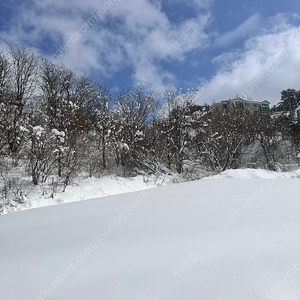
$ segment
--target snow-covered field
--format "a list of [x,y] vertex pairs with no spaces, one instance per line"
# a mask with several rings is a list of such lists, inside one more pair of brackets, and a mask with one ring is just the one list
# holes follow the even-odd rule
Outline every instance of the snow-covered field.
[[180,299],[252,300],[261,299],[300,300],[300,170],[292,173],[276,173],[260,170],[231,170],[209,179],[172,185],[107,197],[22,211],[1,216],[0,229],[1,299],[18,300],[62,299],[66,300],[99,299]]

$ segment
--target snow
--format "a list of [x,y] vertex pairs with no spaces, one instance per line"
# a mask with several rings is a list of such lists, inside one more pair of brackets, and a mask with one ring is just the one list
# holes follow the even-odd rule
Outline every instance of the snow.
[[288,178],[300,178],[300,169],[293,172],[277,172],[268,170],[258,169],[251,169],[248,168],[244,169],[229,169],[219,174],[209,177],[205,178],[208,179],[216,179],[227,178],[248,179],[267,179]]
[[38,137],[40,137],[41,136],[43,131],[44,131],[44,128],[40,126],[36,126],[31,129],[33,129],[33,133]]
[[65,132],[61,131],[61,132],[54,128],[51,130],[51,133],[56,136],[60,136],[64,137],[65,136]]
[[[51,179],[49,185],[41,185],[37,187],[28,194],[26,203],[17,206],[17,210],[23,210],[48,206],[79,201],[107,196],[143,190],[163,185],[171,184],[174,179],[170,176],[141,176],[141,175],[129,178],[126,178],[114,175],[109,175],[99,178],[92,177],[86,178],[80,178],[73,183],[73,185],[67,186],[65,192],[62,192],[62,187],[58,187],[56,192],[52,198],[51,195]],[[43,191],[45,195],[41,197],[41,191]]]
[[29,130],[23,126],[20,126],[20,131],[27,132],[29,132]]
[[[177,184],[125,194],[23,211],[2,216],[0,226],[0,279],[2,286],[1,299],[25,300],[60,299],[68,300],[97,299],[173,299],[256,300],[279,299],[300,300],[300,189],[299,178],[285,178],[260,170],[236,170],[225,172],[218,177],[186,183]],[[238,176],[251,179],[239,179]],[[115,191],[115,186],[110,188]]]

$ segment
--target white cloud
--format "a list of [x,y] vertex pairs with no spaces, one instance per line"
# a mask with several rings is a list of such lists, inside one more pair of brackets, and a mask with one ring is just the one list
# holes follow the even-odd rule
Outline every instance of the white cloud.
[[[205,31],[211,20],[210,14],[199,14],[197,18],[189,18],[184,20],[179,24],[172,24],[163,12],[159,1],[143,0],[85,0],[84,2],[77,0],[71,2],[48,0],[43,1],[33,0],[30,5],[18,7],[18,14],[11,22],[11,26],[7,36],[0,31],[0,37],[12,44],[18,43],[24,46],[31,46],[39,52],[41,39],[46,36],[51,39],[50,43],[58,45],[54,50],[55,58],[61,55],[60,60],[75,71],[84,72],[88,74],[94,71],[107,78],[127,66],[131,66],[134,71],[132,78],[138,83],[141,78],[146,78],[150,85],[155,85],[159,89],[172,80],[176,81],[174,75],[162,70],[160,66],[162,61],[177,60],[184,60],[187,53],[195,49],[200,49],[208,46],[211,38]],[[182,51],[175,51],[172,45],[179,40],[182,36],[191,26],[197,31],[198,35],[187,42],[182,47]],[[206,6],[213,0],[195,1],[197,7]]]
[[269,30],[265,30],[264,33],[254,38],[247,40],[242,51],[226,53],[214,59],[214,62],[218,64],[218,71],[212,79],[201,84],[199,91],[203,102],[211,103],[213,99],[219,101],[233,97],[237,94],[254,99],[267,99],[275,105],[280,99],[280,94],[281,90],[289,88],[300,89],[299,82],[300,58],[300,53],[298,50],[300,46],[300,27],[289,24],[286,19],[281,14],[269,20]]
[[217,37],[215,41],[214,45],[218,47],[225,47],[231,44],[235,41],[239,39],[247,37],[249,34],[261,29],[262,21],[262,17],[260,14],[256,13],[251,16],[244,22],[235,29]]

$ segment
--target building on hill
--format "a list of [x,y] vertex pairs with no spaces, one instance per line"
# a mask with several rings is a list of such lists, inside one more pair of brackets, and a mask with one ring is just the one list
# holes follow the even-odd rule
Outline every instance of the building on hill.
[[220,101],[222,102],[217,102],[212,104],[212,110],[218,110],[222,111],[227,109],[230,110],[234,109],[243,111],[247,113],[260,113],[264,115],[270,115],[270,102],[266,100],[258,101],[250,100],[246,100],[240,97],[234,97],[236,98]]

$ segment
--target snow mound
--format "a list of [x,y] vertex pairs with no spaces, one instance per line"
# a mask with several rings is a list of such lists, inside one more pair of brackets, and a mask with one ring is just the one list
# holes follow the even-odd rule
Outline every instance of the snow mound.
[[245,169],[230,169],[223,172],[217,175],[209,176],[211,177],[207,177],[204,179],[222,179],[226,178],[243,179],[269,179],[290,178],[300,178],[300,168],[296,171],[292,172],[277,172],[268,170],[260,169],[253,169],[247,168]]

